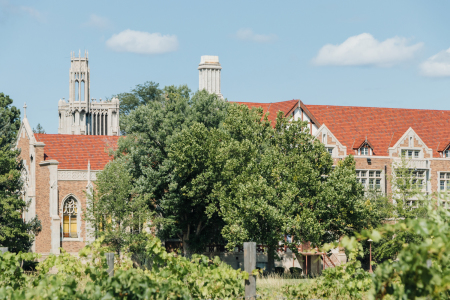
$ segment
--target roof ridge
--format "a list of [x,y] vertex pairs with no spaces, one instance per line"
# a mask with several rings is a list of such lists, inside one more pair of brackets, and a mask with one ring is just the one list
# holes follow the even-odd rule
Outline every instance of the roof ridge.
[[413,108],[402,108],[382,107],[365,106],[361,106],[339,105],[334,105],[314,104],[305,104],[305,106],[317,106],[326,107],[330,106],[334,107],[351,108],[367,108],[380,109],[399,110],[406,110],[425,111],[445,112],[450,112],[450,110],[441,110],[433,109]]

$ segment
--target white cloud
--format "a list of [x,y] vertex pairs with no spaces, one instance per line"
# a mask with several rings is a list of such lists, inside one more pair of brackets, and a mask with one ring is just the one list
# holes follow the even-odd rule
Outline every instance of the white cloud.
[[112,26],[112,24],[108,18],[100,16],[93,14],[91,14],[88,21],[82,24],[83,26],[88,27],[96,28],[101,30],[111,28]]
[[128,29],[114,35],[106,41],[106,45],[111,49],[118,52],[129,52],[143,54],[160,54],[174,51],[178,49],[178,41],[176,35],[162,35],[159,33],[151,33],[132,30]]
[[313,64],[320,65],[351,66],[373,65],[376,66],[387,67],[413,58],[418,51],[422,48],[423,43],[418,43],[413,45],[409,45],[409,40],[401,37],[394,37],[381,42],[377,40],[369,33],[364,33],[349,38],[341,44],[335,45],[328,44],[322,47],[317,55],[313,60]]
[[450,77],[450,47],[449,49],[441,51],[435,55],[429,58],[420,65],[422,75],[430,77]]
[[40,22],[45,22],[46,20],[45,15],[33,7],[21,5],[20,6],[12,4],[7,0],[0,0],[0,7],[4,9],[4,11],[5,11],[11,14],[25,14],[31,17]]
[[237,31],[236,36],[237,39],[245,41],[249,41],[259,43],[267,43],[275,41],[277,38],[277,36],[273,34],[263,35],[265,34],[258,34],[254,33],[252,29],[246,28],[242,28]]

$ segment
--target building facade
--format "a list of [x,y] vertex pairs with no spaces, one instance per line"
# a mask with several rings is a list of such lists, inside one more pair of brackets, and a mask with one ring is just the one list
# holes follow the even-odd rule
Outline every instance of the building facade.
[[[61,248],[71,253],[76,253],[92,240],[89,225],[83,219],[83,212],[86,208],[87,195],[92,191],[97,172],[101,171],[111,158],[109,151],[116,148],[119,137],[119,99],[96,102],[90,98],[90,73],[87,51],[84,57],[71,55],[71,66],[69,74],[69,102],[59,100],[59,119],[58,134],[34,134],[27,119],[25,111],[16,146],[21,150],[21,157],[24,163],[23,177],[25,182],[23,196],[30,205],[28,211],[24,212],[24,219],[29,220],[36,216],[42,221],[42,230],[36,238],[32,250],[47,255],[51,253],[58,254]],[[356,162],[356,178],[366,188],[389,194],[392,190],[388,177],[392,175],[396,164],[400,163],[402,155],[408,158],[408,166],[414,171],[414,178],[424,193],[430,193],[450,190],[450,126],[450,111],[320,105],[307,105],[298,99],[272,103],[236,102],[250,108],[261,107],[273,126],[280,110],[286,118],[307,122],[310,133],[323,143],[335,164],[349,155],[353,155]],[[202,56],[199,68],[199,89],[214,93],[221,97],[220,78],[221,67],[217,56]],[[279,266],[308,268],[313,272],[346,260],[345,254],[336,249],[332,261],[322,256],[322,260],[308,260],[299,263],[289,249],[283,249]],[[243,263],[243,256],[239,248],[234,252],[224,253],[219,246],[210,246],[204,254],[220,256],[224,261],[237,268]],[[258,264],[262,267],[267,261],[267,257],[259,247]]]
[[83,221],[83,212],[86,208],[87,195],[93,190],[92,182],[96,180],[96,173],[103,169],[110,159],[109,151],[116,148],[119,137],[119,101],[115,98],[110,101],[90,102],[90,72],[88,64],[88,56],[87,51],[84,57],[71,55],[71,64],[69,82],[69,102],[60,99],[58,106],[59,114],[58,134],[34,134],[26,116],[26,109],[17,138],[16,147],[21,150],[20,156],[24,164],[22,176],[24,183],[23,198],[29,205],[28,210],[23,213],[23,218],[28,221],[37,216],[42,225],[42,231],[37,235],[32,248],[33,252],[41,253],[45,256],[51,253],[58,254],[61,248],[70,253],[76,253],[85,246],[86,242],[93,241],[89,225]]
[[333,159],[335,164],[349,155],[353,155],[356,163],[357,180],[363,184],[367,189],[373,189],[389,194],[393,191],[388,177],[394,174],[394,167],[401,165],[403,155],[406,159],[407,165],[413,172],[413,179],[425,194],[450,190],[450,129],[447,125],[450,121],[450,111],[442,110],[409,109],[320,105],[305,105],[301,100],[290,100],[281,102],[269,103],[237,102],[251,107],[262,107],[265,113],[269,113],[269,120],[274,124],[277,112],[282,111],[286,117],[307,122],[310,133],[323,143]]

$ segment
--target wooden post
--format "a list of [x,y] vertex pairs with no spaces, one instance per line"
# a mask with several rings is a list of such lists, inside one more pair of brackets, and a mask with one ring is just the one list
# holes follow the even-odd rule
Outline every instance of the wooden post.
[[306,277],[308,274],[308,256],[307,255],[305,256],[306,262]]
[[0,247],[0,252],[3,254],[7,252],[8,252],[8,247]]
[[112,277],[114,276],[114,253],[105,253],[108,266],[108,270],[107,271],[109,276]]
[[370,265],[369,269],[369,273],[373,273],[372,266],[371,261],[372,263],[372,259],[371,248],[372,241],[371,239],[367,240],[369,241],[370,247],[370,256],[369,267]]
[[244,242],[244,270],[249,273],[249,279],[245,281],[245,299],[256,299],[256,277],[252,273],[253,270],[256,269],[256,242]]

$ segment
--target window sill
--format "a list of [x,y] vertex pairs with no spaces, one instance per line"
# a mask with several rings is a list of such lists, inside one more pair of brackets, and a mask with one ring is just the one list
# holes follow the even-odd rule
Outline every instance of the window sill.
[[83,241],[83,238],[79,238],[81,237],[77,238],[61,238],[61,241],[64,242],[74,241],[81,242]]

